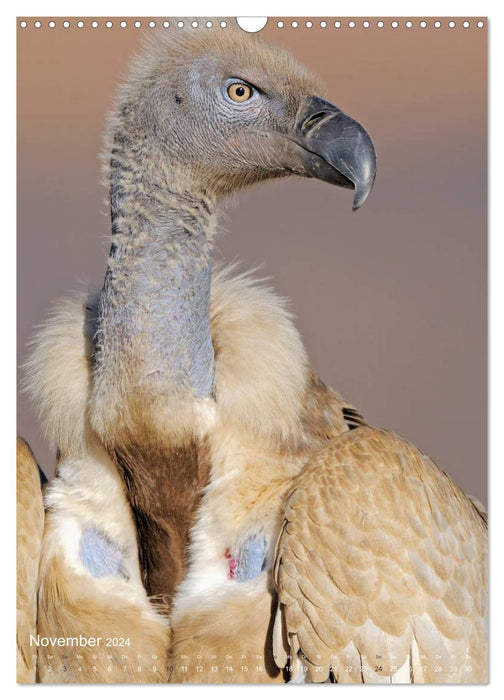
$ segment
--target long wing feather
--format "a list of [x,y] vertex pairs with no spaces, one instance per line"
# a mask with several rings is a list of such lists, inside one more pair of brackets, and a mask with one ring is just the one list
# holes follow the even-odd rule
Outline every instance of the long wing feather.
[[293,674],[312,681],[327,681],[330,671],[337,682],[485,682],[486,676],[487,525],[479,510],[429,458],[390,432],[362,426],[342,436],[312,459],[296,479],[286,503],[283,526],[277,545],[275,572],[279,608],[274,629],[275,657],[281,665],[290,654]]
[[22,683],[34,683],[36,679],[36,654],[30,644],[30,635],[36,635],[37,611],[37,592],[38,572],[44,523],[44,512],[40,478],[38,466],[27,443],[18,437],[17,444],[17,682]]

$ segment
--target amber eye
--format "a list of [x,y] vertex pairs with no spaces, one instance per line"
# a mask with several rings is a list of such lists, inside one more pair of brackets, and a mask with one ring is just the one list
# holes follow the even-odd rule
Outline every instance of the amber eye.
[[228,96],[235,102],[241,103],[247,101],[252,95],[252,88],[246,84],[240,83],[234,83],[229,85],[227,89]]

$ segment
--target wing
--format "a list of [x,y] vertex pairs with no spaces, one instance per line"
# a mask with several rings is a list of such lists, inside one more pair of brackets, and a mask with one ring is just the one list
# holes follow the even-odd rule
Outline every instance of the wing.
[[42,641],[38,651],[38,680],[42,683],[157,683],[166,681],[168,672],[166,662],[170,631],[168,621],[162,612],[165,607],[163,600],[149,599],[142,584],[134,522],[116,469],[104,450],[96,443],[79,457],[63,457],[59,462],[56,476],[47,487],[45,495],[46,512],[39,571],[37,635]]
[[274,653],[278,666],[290,668],[293,679],[346,682],[485,682],[487,677],[486,640],[487,583],[487,526],[483,515],[444,473],[427,457],[400,438],[383,430],[361,427],[343,435],[314,457],[297,477],[286,503],[283,526],[277,544],[275,573],[278,601],[274,629]]
[[36,635],[37,607],[37,587],[39,563],[44,523],[44,512],[40,478],[38,466],[28,445],[18,437],[17,444],[17,683],[34,683],[36,679],[36,657],[30,644],[30,635]]

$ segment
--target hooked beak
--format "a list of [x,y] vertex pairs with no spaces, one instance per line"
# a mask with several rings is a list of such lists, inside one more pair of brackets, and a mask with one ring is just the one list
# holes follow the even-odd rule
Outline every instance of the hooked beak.
[[361,125],[330,103],[318,97],[310,97],[301,110],[296,124],[295,135],[290,138],[303,149],[301,156],[301,163],[297,163],[293,171],[308,177],[313,177],[342,187],[354,189],[353,211],[358,209],[367,198],[373,186],[376,173],[376,154],[370,137]]

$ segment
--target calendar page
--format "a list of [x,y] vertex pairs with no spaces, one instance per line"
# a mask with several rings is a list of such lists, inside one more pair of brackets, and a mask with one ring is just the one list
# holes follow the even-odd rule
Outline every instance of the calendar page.
[[18,332],[19,378],[17,465],[17,683],[358,683],[487,684],[487,188],[487,17],[98,17],[17,17],[18,99]]

